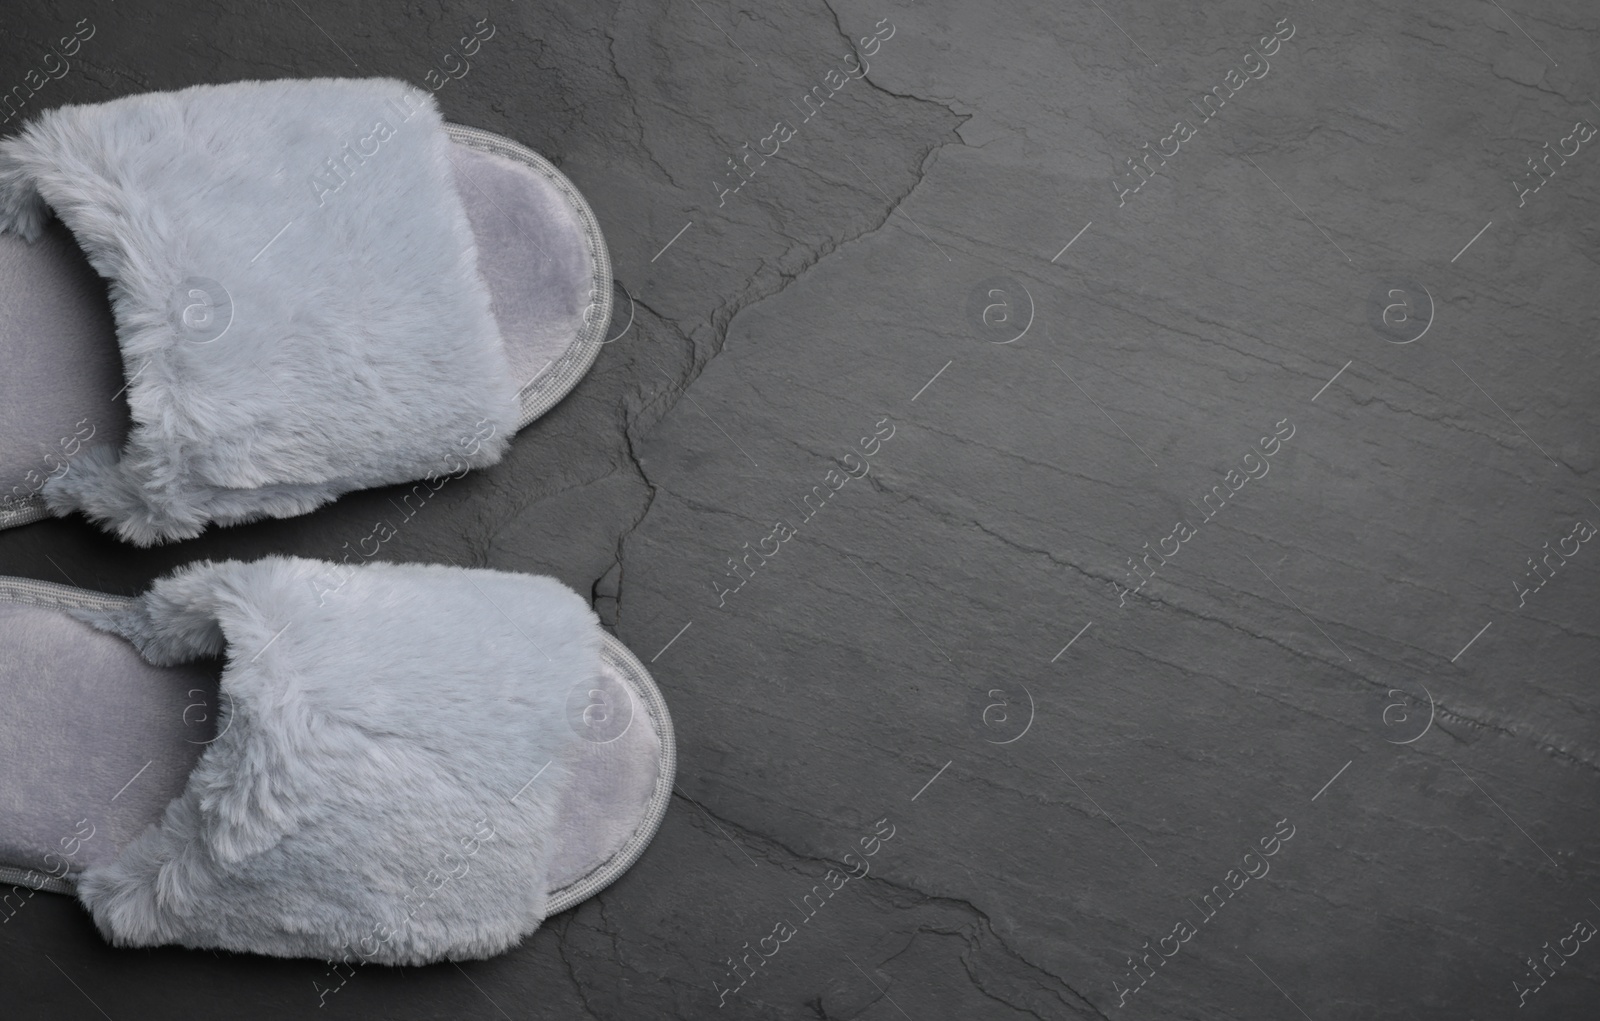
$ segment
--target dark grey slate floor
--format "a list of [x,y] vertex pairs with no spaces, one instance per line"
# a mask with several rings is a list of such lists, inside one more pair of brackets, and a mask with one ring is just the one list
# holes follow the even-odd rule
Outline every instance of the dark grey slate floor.
[[[681,1018],[1576,1019],[1600,1015],[1600,833],[1596,674],[1600,555],[1570,537],[1600,519],[1597,444],[1600,149],[1575,122],[1600,125],[1600,9],[1576,0],[1443,3],[856,0],[436,4],[18,2],[0,11],[0,87],[16,85],[56,37],[87,17],[96,34],[32,107],[252,77],[460,73],[436,93],[450,119],[516,137],[555,160],[599,213],[623,290],[612,335],[591,375],[496,467],[451,485],[386,546],[384,556],[551,573],[583,591],[655,672],[682,742],[677,798],[653,847],[623,880],[498,959],[417,969],[362,969],[319,1009],[320,963],[107,948],[72,901],[39,897],[0,928],[0,1014],[7,1018]],[[148,552],[119,545],[76,519],[0,533],[0,572],[130,593],[187,560],[284,552],[332,558],[391,509],[383,491],[355,494],[307,518],[233,528]],[[455,42],[485,16],[499,29],[463,70]],[[1535,581],[1528,558],[1571,552]]]

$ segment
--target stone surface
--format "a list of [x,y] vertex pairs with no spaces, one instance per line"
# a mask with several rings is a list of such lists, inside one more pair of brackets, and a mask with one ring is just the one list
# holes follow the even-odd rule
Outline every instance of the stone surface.
[[[1559,938],[1600,919],[1595,613],[1600,553],[1584,548],[1519,606],[1530,554],[1595,520],[1598,150],[1587,143],[1520,205],[1514,182],[1596,108],[1600,12],[1574,0],[1548,5],[977,4],[945,0],[635,3],[137,5],[104,1],[88,6],[23,2],[0,13],[8,89],[83,17],[97,32],[28,108],[249,77],[384,74],[424,84],[435,67],[459,71],[437,93],[449,119],[517,137],[558,163],[596,208],[633,316],[586,380],[495,468],[450,484],[385,547],[383,556],[551,573],[584,592],[657,676],[679,727],[679,794],[647,855],[617,884],[493,961],[359,972],[322,1007],[330,1016],[400,1018],[1431,1018],[1587,1016],[1600,1001],[1600,947]],[[107,948],[73,902],[41,895],[0,926],[0,981],[8,1017],[300,1017],[317,1010],[320,963]],[[0,533],[0,572],[129,593],[191,559],[284,552],[335,558],[393,509],[377,490],[298,519],[223,530],[155,551],[122,547],[76,520]],[[794,132],[744,185],[728,161],[773,145],[779,119]],[[456,41],[485,16],[498,29],[462,71]],[[1148,545],[1170,553],[1141,591],[1128,567]],[[1537,992],[1527,958],[1577,948]],[[1146,185],[1124,161],[1180,146]],[[807,119],[798,104],[833,71],[838,92]],[[1231,78],[1239,90],[1208,118],[1195,104]],[[1232,495],[1210,521],[1198,505],[1216,484]]]

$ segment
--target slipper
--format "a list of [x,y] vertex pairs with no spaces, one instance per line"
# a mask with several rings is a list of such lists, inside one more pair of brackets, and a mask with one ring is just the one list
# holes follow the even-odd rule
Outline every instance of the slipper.
[[204,562],[181,568],[132,599],[23,579],[0,579],[0,678],[8,708],[0,726],[0,881],[19,886],[0,901],[0,922],[23,909],[36,890],[75,893],[107,940],[119,946],[181,946],[396,965],[484,957],[505,951],[556,913],[604,889],[637,859],[663,819],[675,772],[675,739],[666,705],[642,663],[606,632],[585,601],[553,578],[458,567],[372,563],[350,568],[299,558],[271,557],[253,562]]
[[299,515],[354,489],[455,475],[499,460],[512,434],[553,407],[590,367],[603,341],[613,303],[609,256],[593,212],[566,177],[532,151],[499,135],[444,123],[432,94],[392,79],[319,79],[210,85],[49,110],[0,145],[0,386],[0,528],[78,511],[140,546],[195,536],[208,525]]

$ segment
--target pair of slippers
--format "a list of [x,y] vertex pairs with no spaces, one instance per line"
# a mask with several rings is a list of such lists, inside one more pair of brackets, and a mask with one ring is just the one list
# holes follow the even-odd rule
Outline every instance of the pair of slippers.
[[[516,944],[544,920],[603,889],[636,860],[660,824],[672,789],[676,747],[666,704],[642,663],[602,628],[586,601],[553,578],[434,565],[344,564],[275,557],[187,565],[134,599],[23,579],[0,579],[0,856],[6,918],[38,890],[75,894],[110,941],[397,964],[490,956]],[[139,546],[191,537],[210,525],[302,514],[351,490],[413,481],[421,498],[468,470],[497,462],[514,434],[560,401],[594,361],[611,314],[610,262],[595,217],[574,187],[544,159],[502,136],[444,123],[431,95],[394,80],[315,79],[206,86],[49,111],[0,144],[0,300],[8,309],[0,349],[0,528],[77,512]]]

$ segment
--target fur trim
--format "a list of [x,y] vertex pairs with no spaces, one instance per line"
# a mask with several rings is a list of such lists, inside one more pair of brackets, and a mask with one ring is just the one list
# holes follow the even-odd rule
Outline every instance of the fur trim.
[[493,463],[502,455],[519,419],[516,385],[477,265],[476,242],[453,180],[448,141],[433,95],[396,80],[315,79],[203,86],[50,110],[0,145],[0,228],[35,240],[52,209],[74,233],[90,262],[109,282],[133,425],[123,450],[99,449],[43,489],[48,506],[58,515],[78,510],[139,545],[195,536],[207,525],[300,514],[353,489],[439,476]]
[[[565,718],[569,691],[599,673],[602,639],[596,616],[580,597],[552,578],[450,567],[375,563],[346,568],[299,558],[273,557],[254,562],[205,562],[179,569],[121,610],[71,612],[132,642],[151,663],[170,664],[227,651],[219,736],[208,745],[180,797],[115,859],[82,872],[77,893],[108,940],[126,947],[176,943],[191,947],[396,964],[482,957],[502,952],[536,929],[544,916],[553,819],[571,781],[567,765],[578,737]],[[330,592],[329,576],[342,570],[339,587]]]

